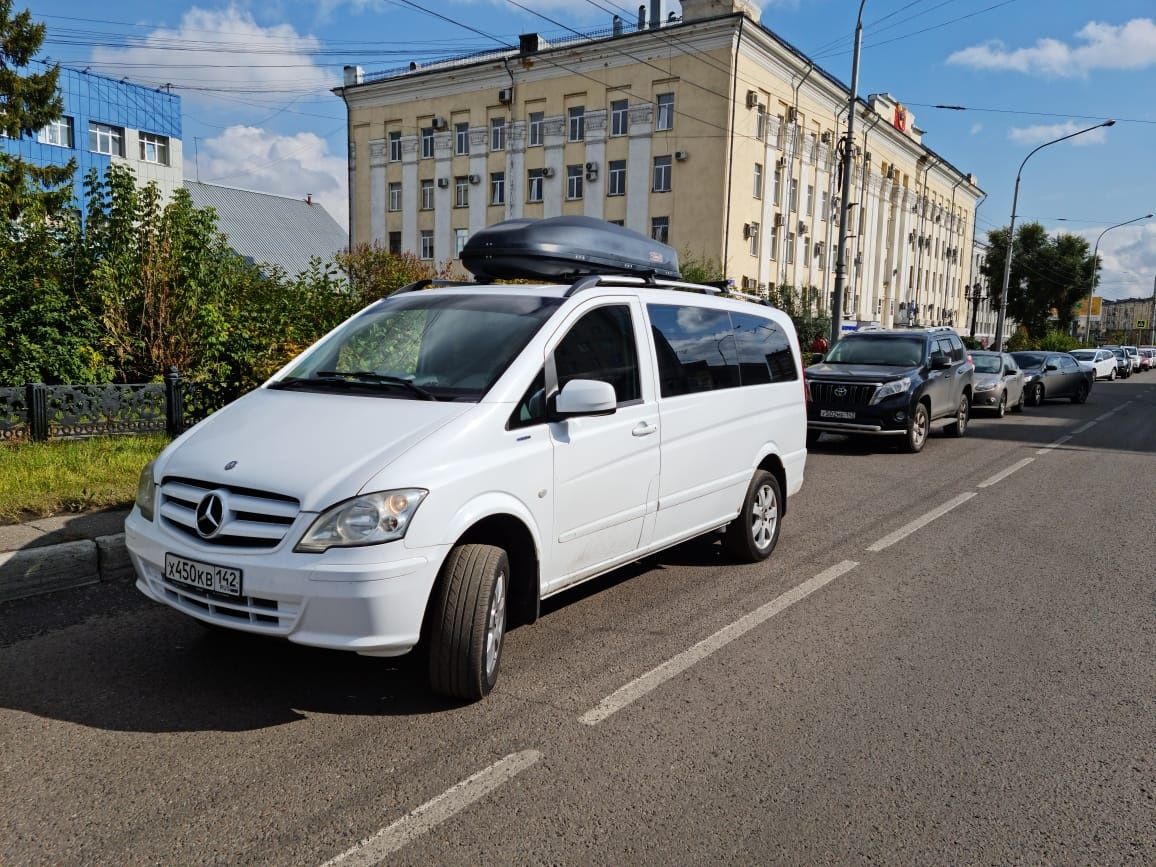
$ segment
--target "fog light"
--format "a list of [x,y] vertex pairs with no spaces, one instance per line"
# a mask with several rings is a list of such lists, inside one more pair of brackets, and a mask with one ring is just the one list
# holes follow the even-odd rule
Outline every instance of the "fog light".
[[895,414],[894,418],[898,422],[902,422],[906,420],[906,412],[900,411]]

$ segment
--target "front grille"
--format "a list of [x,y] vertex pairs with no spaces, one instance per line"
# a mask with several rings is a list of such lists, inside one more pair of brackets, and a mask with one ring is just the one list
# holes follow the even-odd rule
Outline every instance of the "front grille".
[[261,627],[282,633],[289,632],[296,623],[302,608],[300,600],[276,600],[250,596],[230,596],[174,582],[158,573],[149,576],[153,588],[174,606],[222,625],[245,625]]
[[[166,526],[205,545],[248,549],[269,550],[280,544],[299,513],[299,502],[290,496],[240,487],[215,484],[205,481],[171,477],[163,480],[160,490],[159,513]],[[217,493],[224,505],[220,528],[208,539],[198,531],[196,513],[198,505],[210,493]]]
[[810,380],[811,398],[812,402],[838,406],[867,406],[879,387],[878,383],[861,384],[841,382],[830,382]]

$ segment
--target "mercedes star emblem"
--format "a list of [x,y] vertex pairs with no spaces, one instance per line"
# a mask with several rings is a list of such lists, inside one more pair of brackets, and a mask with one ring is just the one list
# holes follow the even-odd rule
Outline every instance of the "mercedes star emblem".
[[222,498],[218,493],[214,492],[205,496],[198,505],[196,511],[196,528],[202,538],[209,539],[215,536],[220,530],[224,520],[225,512],[225,506]]

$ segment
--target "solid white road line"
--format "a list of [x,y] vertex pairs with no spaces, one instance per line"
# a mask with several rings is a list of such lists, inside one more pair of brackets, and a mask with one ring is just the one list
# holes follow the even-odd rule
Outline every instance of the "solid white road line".
[[898,542],[977,495],[974,491],[961,494],[956,497],[870,545],[867,550],[871,552],[879,552]]
[[586,725],[595,725],[650,692],[777,614],[855,568],[858,564],[853,561],[843,561],[818,574],[744,616],[664,663],[623,686],[601,701],[597,706],[580,717],[579,721]]
[[322,867],[335,867],[339,865],[374,865],[380,863],[384,858],[482,798],[519,773],[529,768],[542,758],[542,754],[534,749],[510,754],[420,806],[402,818],[325,863]]
[[1035,458],[1025,458],[978,484],[977,487],[982,489],[992,486],[1033,462]]
[[1036,454],[1039,455],[1045,454],[1072,439],[1072,435],[1066,435],[1037,450]]
[[1098,420],[1094,419],[1077,428],[1072,431],[1073,436],[1080,434],[1086,431],[1098,423]]

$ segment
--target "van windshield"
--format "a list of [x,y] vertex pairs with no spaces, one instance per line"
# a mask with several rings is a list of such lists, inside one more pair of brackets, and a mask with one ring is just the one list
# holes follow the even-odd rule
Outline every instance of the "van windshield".
[[562,302],[560,298],[488,294],[429,294],[421,291],[392,296],[364,310],[303,357],[271,388],[317,391],[341,391],[417,400],[480,400]]
[[836,344],[823,361],[832,363],[912,367],[922,364],[924,340],[915,338],[866,338],[846,337]]

